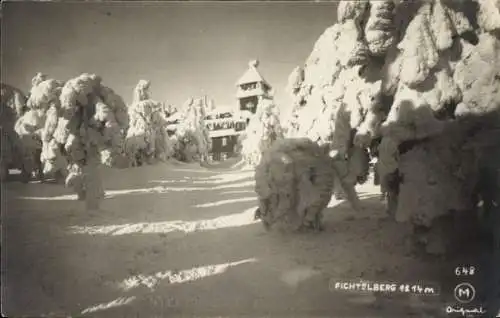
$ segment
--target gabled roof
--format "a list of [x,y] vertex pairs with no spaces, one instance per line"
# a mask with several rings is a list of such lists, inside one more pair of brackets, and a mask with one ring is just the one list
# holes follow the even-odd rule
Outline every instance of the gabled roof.
[[252,61],[249,63],[249,67],[247,70],[243,75],[237,82],[238,87],[240,85],[252,83],[259,82],[265,83],[270,88],[272,87],[263,77],[260,73],[257,68],[258,64],[258,61]]

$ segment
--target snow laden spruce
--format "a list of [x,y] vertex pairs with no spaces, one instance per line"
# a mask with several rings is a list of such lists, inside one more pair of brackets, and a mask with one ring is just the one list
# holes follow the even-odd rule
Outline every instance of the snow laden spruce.
[[17,88],[6,84],[1,83],[1,93],[2,103],[3,107],[7,107],[14,111],[16,118],[18,118],[23,115],[26,110],[27,106],[26,107],[27,98],[23,92]]
[[251,119],[248,126],[245,131],[241,141],[241,154],[245,162],[249,165],[254,167],[261,161],[261,153],[270,148],[275,141],[283,138],[284,136],[280,121],[280,114],[279,109],[272,100],[262,99],[257,106],[257,112]]
[[67,167],[59,165],[59,169],[52,169],[47,162],[48,147],[50,140],[44,132],[46,131],[47,120],[53,112],[57,112],[59,105],[59,97],[63,83],[56,80],[47,78],[47,74],[37,73],[32,80],[32,86],[29,97],[27,101],[27,110],[16,122],[15,129],[21,140],[23,146],[25,157],[24,161],[26,168],[24,171],[27,175],[27,177],[31,176],[32,172],[37,172],[37,177],[43,180],[45,174],[58,171]]
[[145,80],[140,80],[134,91],[134,95],[133,102],[128,111],[130,122],[130,126],[126,134],[125,149],[126,155],[131,166],[136,166],[148,163],[151,164],[157,161],[165,161],[172,156],[172,145],[167,130],[167,121],[163,107],[163,104],[152,99],[150,91],[150,82]]
[[475,209],[474,186],[479,177],[476,163],[484,161],[486,153],[500,149],[499,132],[500,88],[500,6],[498,1],[478,1],[479,6],[476,11],[474,2],[442,0],[424,1],[378,1],[341,1],[338,6],[337,23],[325,30],[316,43],[304,66],[295,68],[290,76],[288,90],[292,94],[293,104],[284,124],[287,137],[306,137],[322,145],[326,144],[332,149],[340,179],[352,186],[353,181],[363,182],[367,171],[367,156],[365,150],[371,146],[379,149],[378,165],[383,187],[389,192],[389,211],[400,222],[411,222],[416,226],[431,227],[453,212]]
[[109,88],[102,84],[102,80],[98,75],[84,73],[77,77],[69,80],[65,83],[61,90],[58,103],[54,103],[52,111],[48,114],[43,132],[44,148],[42,154],[46,171],[61,170],[66,178],[66,185],[73,188],[80,200],[85,200],[87,209],[97,209],[100,201],[104,196],[99,170],[102,158],[107,157],[100,155],[104,152],[112,154],[120,153],[122,147],[123,133],[126,129],[128,123],[124,105],[121,99]]

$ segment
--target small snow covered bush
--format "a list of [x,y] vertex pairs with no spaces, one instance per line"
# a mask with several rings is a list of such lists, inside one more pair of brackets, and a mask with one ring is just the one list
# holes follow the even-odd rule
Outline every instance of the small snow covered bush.
[[280,139],[275,141],[271,147],[263,151],[262,158],[255,171],[255,177],[256,183],[255,188],[259,201],[259,206],[254,217],[261,219],[266,228],[275,227],[282,230],[289,230],[293,231],[308,228],[321,229],[322,214],[332,196],[335,176],[335,171],[326,147],[321,147],[316,143],[306,138]]

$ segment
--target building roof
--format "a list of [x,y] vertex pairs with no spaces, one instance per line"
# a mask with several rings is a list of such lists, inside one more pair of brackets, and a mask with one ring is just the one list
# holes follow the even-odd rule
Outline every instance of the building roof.
[[243,133],[243,131],[237,131],[233,128],[231,129],[215,130],[209,131],[209,137],[212,138],[225,137],[239,135]]
[[256,60],[249,62],[249,67],[242,77],[237,81],[237,86],[245,84],[260,82],[265,83],[270,88],[272,87],[263,77],[257,69],[259,62]]

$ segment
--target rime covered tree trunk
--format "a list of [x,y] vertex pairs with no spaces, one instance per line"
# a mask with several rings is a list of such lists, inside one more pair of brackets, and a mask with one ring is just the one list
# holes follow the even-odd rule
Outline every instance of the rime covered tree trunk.
[[97,147],[93,146],[89,146],[89,153],[87,163],[82,167],[83,184],[85,191],[85,205],[88,210],[96,210],[99,208],[100,202],[104,197],[105,192],[103,188],[101,175],[99,170],[101,165],[99,152]]

